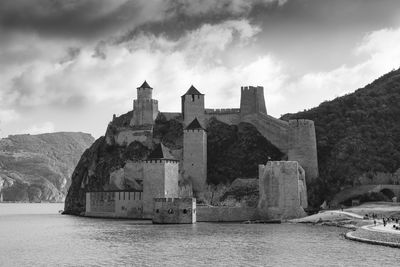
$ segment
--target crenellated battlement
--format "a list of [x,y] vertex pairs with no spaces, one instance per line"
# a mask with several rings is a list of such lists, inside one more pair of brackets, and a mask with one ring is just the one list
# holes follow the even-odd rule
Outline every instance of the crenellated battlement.
[[205,113],[208,114],[236,114],[240,113],[240,108],[223,108],[221,109],[205,109]]
[[261,86],[242,86],[241,89],[241,91],[253,91],[254,93],[258,90],[262,89],[263,91],[263,87]]
[[142,162],[153,164],[170,163],[179,164],[179,160],[167,159],[147,159],[149,160],[145,160]]

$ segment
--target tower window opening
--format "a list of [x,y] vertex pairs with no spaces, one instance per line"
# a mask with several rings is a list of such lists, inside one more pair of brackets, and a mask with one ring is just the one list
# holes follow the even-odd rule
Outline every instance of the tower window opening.
[[192,102],[196,101],[195,100],[195,95],[194,94],[190,95],[192,96]]

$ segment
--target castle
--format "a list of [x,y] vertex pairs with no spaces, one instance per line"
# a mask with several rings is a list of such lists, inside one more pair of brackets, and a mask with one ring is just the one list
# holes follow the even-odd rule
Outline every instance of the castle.
[[[155,213],[154,205],[164,207],[179,206],[183,205],[195,215],[196,209],[192,207],[193,201],[180,198],[178,183],[180,169],[182,174],[191,181],[194,196],[200,195],[205,189],[207,177],[207,133],[206,128],[209,120],[213,117],[227,124],[238,124],[242,122],[250,123],[256,127],[261,134],[286,155],[287,162],[281,162],[277,165],[271,164],[260,170],[260,190],[267,190],[270,198],[274,194],[278,194],[272,199],[279,199],[290,191],[292,199],[286,206],[294,205],[295,209],[308,207],[304,197],[306,190],[306,182],[318,177],[318,168],[315,131],[313,121],[307,120],[292,120],[288,122],[280,120],[268,115],[265,103],[263,87],[257,86],[241,87],[240,108],[228,109],[205,109],[205,95],[201,93],[192,85],[181,98],[181,113],[162,113],[167,119],[176,118],[181,119],[184,127],[182,161],[180,166],[176,160],[161,143],[150,155],[148,160],[137,162],[127,162],[122,172],[110,174],[110,183],[118,184],[123,178],[142,185],[138,192],[133,192],[133,201],[124,204],[123,209],[117,209],[121,202],[121,191],[125,197],[127,191],[122,188],[113,192],[88,192],[86,196],[86,213],[91,216],[111,214],[115,217],[148,218],[161,218]],[[137,98],[133,102],[133,110],[129,126],[119,128],[112,134],[106,133],[106,143],[127,146],[135,140],[148,145],[152,143],[152,136],[153,126],[159,113],[158,106],[158,101],[152,98],[153,88],[145,81],[137,90]],[[292,179],[293,186],[283,183],[271,178],[280,190],[273,192],[264,186],[264,181],[269,177],[279,176],[276,171],[286,165],[290,166],[283,170],[295,170],[290,172],[288,180]],[[110,200],[112,208],[105,209],[102,199],[106,199],[105,193]],[[289,214],[277,212],[277,216],[290,217],[293,212]],[[266,175],[265,168],[272,170],[271,175]],[[259,207],[264,206],[266,199],[259,203]],[[128,192],[128,200],[130,200],[132,192]],[[300,166],[291,166],[293,161]],[[210,213],[221,212],[215,210]],[[121,214],[121,210],[127,211]],[[122,202],[126,200],[123,196]]]

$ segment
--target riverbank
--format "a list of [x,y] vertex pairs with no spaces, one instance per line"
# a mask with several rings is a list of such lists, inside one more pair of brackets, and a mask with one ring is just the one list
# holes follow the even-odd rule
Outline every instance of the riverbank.
[[[363,204],[362,205],[342,210],[328,210],[302,218],[290,220],[291,223],[302,223],[318,225],[324,225],[342,227],[354,230],[355,231],[348,232],[345,236],[347,239],[371,244],[388,246],[400,248],[400,230],[395,230],[393,227],[393,223],[388,223],[385,227],[381,222],[383,217],[396,217],[400,218],[400,203],[376,202],[372,202]],[[378,222],[375,226],[374,219],[363,219],[366,214],[370,215],[373,214],[377,217],[376,222]]]
[[354,231],[349,232],[345,234],[345,237],[350,240],[367,243],[376,245],[380,245],[393,247],[400,248],[400,231],[393,228],[393,223],[389,223],[384,227],[383,224],[373,225],[369,225],[361,227]]

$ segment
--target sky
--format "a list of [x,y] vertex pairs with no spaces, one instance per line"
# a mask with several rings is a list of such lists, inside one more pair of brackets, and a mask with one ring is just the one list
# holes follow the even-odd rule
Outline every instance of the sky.
[[192,84],[204,94],[207,108],[239,108],[241,86],[263,86],[268,115],[277,117],[317,106],[324,101],[353,92],[386,73],[400,67],[400,0],[192,0],[134,0],[1,0],[0,5],[0,137],[26,133],[34,134],[58,131],[75,131],[91,133],[96,138],[104,134],[108,123],[114,114],[121,115],[131,110],[137,88],[146,80],[153,88],[153,98],[159,100],[159,111],[180,111],[180,97]]

